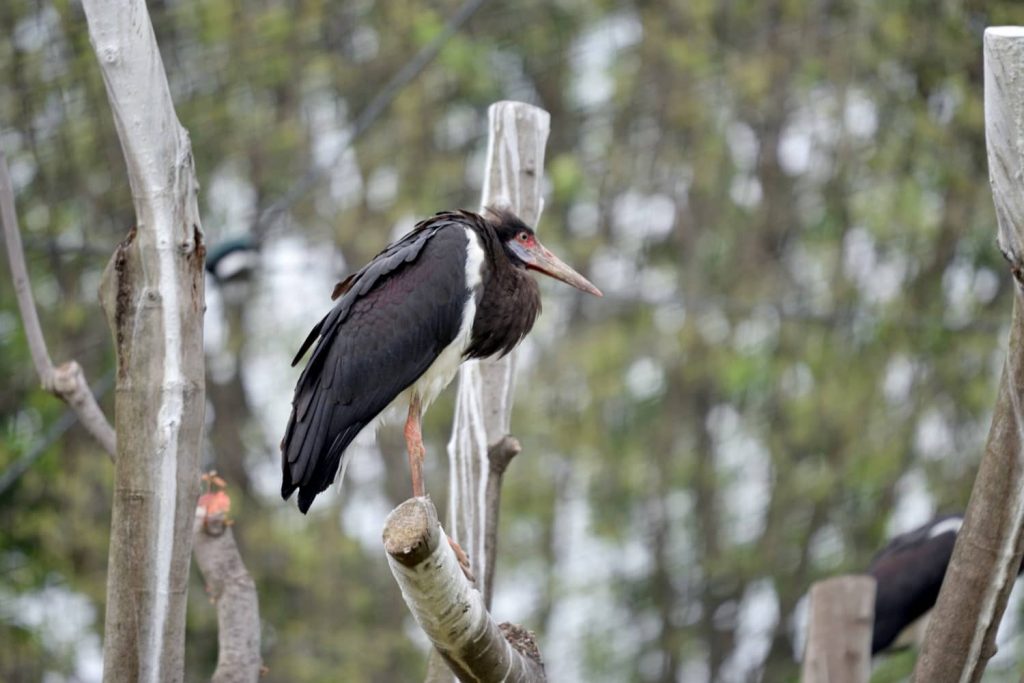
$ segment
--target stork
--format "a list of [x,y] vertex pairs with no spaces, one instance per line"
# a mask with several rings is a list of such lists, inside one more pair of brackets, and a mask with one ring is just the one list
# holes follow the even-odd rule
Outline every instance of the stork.
[[405,436],[414,497],[424,495],[422,464],[425,453],[421,433],[422,412],[452,380],[463,360],[505,355],[513,349],[531,329],[542,307],[537,283],[526,271],[532,270],[551,276],[590,294],[602,296],[596,287],[540,244],[531,228],[510,212],[491,210],[487,217],[466,211],[442,212],[417,224],[411,232],[386,248],[368,264],[336,286],[332,298],[338,302],[311,331],[291,364],[296,365],[315,342],[315,346],[295,389],[291,414],[282,443],[282,495],[286,500],[298,489],[298,507],[305,514],[316,496],[327,488],[347,464],[346,449],[357,435],[390,407],[406,409]]

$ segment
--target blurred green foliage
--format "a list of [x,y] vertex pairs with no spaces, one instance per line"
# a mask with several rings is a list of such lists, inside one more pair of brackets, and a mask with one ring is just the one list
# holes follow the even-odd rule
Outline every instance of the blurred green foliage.
[[[192,136],[208,242],[237,237],[314,166],[325,169],[321,181],[257,233],[266,251],[297,235],[315,252],[333,243],[355,267],[384,246],[394,228],[440,209],[475,206],[481,182],[487,104],[505,97],[533,102],[552,113],[542,237],[607,293],[599,302],[544,284],[546,311],[523,354],[514,429],[525,448],[506,477],[497,604],[537,633],[557,681],[794,680],[792,615],[810,582],[834,573],[861,570],[888,535],[929,513],[964,508],[987,428],[1009,315],[1010,283],[997,250],[985,161],[980,48],[983,27],[1014,21],[1012,2],[585,2],[487,2],[344,155],[337,146],[385,82],[441,31],[458,3],[160,1],[149,5],[180,118]],[[384,430],[385,475],[355,481],[306,519],[272,495],[281,424],[268,421],[267,403],[286,403],[292,386],[257,381],[256,355],[272,353],[282,369],[306,330],[300,325],[258,328],[245,302],[270,285],[269,266],[235,302],[218,307],[224,347],[211,354],[209,461],[231,481],[241,549],[260,590],[267,681],[394,681],[420,678],[424,652],[378,549],[353,537],[347,519],[380,525],[353,487],[395,503],[408,493],[400,439]],[[0,9],[0,144],[10,160],[35,294],[54,360],[77,359],[95,381],[112,367],[112,350],[94,293],[107,258],[134,220],[124,166],[79,4],[66,1],[6,0]],[[105,455],[76,427],[0,497],[0,643],[0,679],[37,681],[46,671],[74,675],[76,657],[59,655],[42,631],[9,614],[15,599],[57,585],[88,597],[102,626],[111,469]],[[39,391],[7,278],[0,278],[1,471],[38,443],[64,407]],[[216,619],[196,578],[189,615],[188,681],[208,677],[216,658]],[[443,449],[452,411],[448,395],[428,415],[429,482],[435,498],[445,499]],[[913,664],[904,654],[879,666],[877,681],[901,680]],[[292,302],[311,325],[328,305],[329,284],[320,300]]]

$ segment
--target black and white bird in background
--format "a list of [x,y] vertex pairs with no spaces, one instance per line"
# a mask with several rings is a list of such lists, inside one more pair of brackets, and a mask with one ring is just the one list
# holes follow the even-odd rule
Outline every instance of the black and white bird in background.
[[871,654],[911,646],[920,640],[929,613],[936,601],[955,545],[957,534],[963,523],[962,515],[952,514],[937,517],[918,528],[895,537],[874,556],[867,572],[876,579],[875,614]]
[[425,453],[421,435],[421,414],[454,377],[460,364],[466,359],[502,356],[510,351],[529,333],[541,308],[539,288],[529,270],[548,275],[596,296],[602,296],[596,287],[540,244],[532,229],[508,211],[491,210],[486,217],[466,211],[444,212],[425,220],[336,287],[332,297],[337,303],[309,334],[292,364],[296,365],[312,345],[314,349],[296,385],[291,414],[282,443],[282,496],[287,500],[297,488],[299,509],[306,513],[315,498],[333,482],[346,463],[345,451],[355,437],[389,407],[407,410],[405,431],[414,497],[424,495],[421,468]]

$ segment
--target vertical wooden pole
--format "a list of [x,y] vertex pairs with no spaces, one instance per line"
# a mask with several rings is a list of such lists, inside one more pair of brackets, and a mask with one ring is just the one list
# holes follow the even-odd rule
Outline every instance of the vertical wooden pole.
[[1024,27],[987,28],[984,38],[985,121],[990,180],[998,223],[998,241],[1014,279],[1014,300],[1010,340],[985,451],[941,591],[928,626],[913,678],[920,683],[969,682],[979,681],[991,656],[996,652],[995,638],[1022,556],[1021,535],[1024,518],[1024,402],[1024,324],[1022,294],[1024,279],[1024,76]]
[[[491,575],[487,566],[485,536],[487,528],[487,482],[490,469],[487,452],[509,432],[514,384],[515,351],[501,360],[466,361],[460,369],[454,425],[448,448],[451,478],[449,490],[448,531],[462,546],[469,556],[481,593],[490,594],[486,583]],[[537,107],[519,102],[502,101],[489,107],[490,129],[482,206],[511,209],[527,224],[535,227],[544,207],[541,194],[545,145],[549,133],[550,115]]]
[[871,647],[876,586],[874,577],[850,575],[836,577],[815,583],[810,591],[810,616],[801,679],[802,683],[867,683],[870,677]]

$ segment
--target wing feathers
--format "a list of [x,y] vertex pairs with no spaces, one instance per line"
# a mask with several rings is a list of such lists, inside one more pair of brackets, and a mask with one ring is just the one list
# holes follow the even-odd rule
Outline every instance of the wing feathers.
[[301,347],[297,360],[316,342],[296,387],[292,413],[282,446],[282,494],[286,499],[298,488],[300,509],[306,511],[316,495],[328,487],[335,477],[350,442],[398,395],[417,380],[456,337],[462,321],[462,312],[470,293],[466,287],[465,267],[467,243],[467,230],[448,213],[427,221],[377,256],[373,261],[337,287],[343,291],[334,308],[319,322]]

